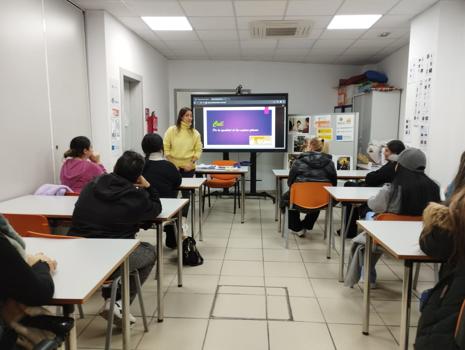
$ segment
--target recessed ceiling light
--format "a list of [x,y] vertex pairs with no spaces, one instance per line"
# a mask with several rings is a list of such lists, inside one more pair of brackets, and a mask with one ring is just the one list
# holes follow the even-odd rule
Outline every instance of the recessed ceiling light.
[[151,16],[153,17],[141,17],[144,22],[154,31],[192,31],[192,27],[186,17],[182,16],[157,17]]
[[381,15],[335,15],[326,29],[368,29],[377,21],[383,16]]

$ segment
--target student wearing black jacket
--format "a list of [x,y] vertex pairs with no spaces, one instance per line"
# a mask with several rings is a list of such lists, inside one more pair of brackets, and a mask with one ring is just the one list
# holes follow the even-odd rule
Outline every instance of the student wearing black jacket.
[[[160,200],[157,192],[141,174],[145,163],[141,155],[132,151],[126,151],[116,162],[113,173],[101,175],[86,185],[82,191],[75,206],[69,235],[91,238],[97,238],[130,239],[135,238],[142,222],[154,220],[160,213],[162,209]],[[154,246],[146,242],[142,242],[129,257],[129,268],[138,270],[142,285],[148,277],[156,261],[156,251]],[[102,317],[107,318],[109,309],[110,288],[102,288],[102,295],[105,300],[105,304],[100,313]],[[120,324],[122,315],[119,289],[115,312],[115,323]],[[132,280],[130,286],[130,300],[133,301],[136,295],[136,287]],[[114,273],[113,277],[121,274],[119,270]],[[131,317],[131,322],[135,322],[135,318]]]
[[[158,192],[161,198],[177,198],[178,194],[178,189],[182,181],[182,175],[173,163],[164,159],[163,154],[163,140],[161,136],[157,134],[146,134],[143,139],[141,145],[146,157],[145,167],[144,165],[143,175],[147,180]],[[164,229],[166,233],[166,246],[173,249],[177,247],[175,233],[173,225],[165,225]]]

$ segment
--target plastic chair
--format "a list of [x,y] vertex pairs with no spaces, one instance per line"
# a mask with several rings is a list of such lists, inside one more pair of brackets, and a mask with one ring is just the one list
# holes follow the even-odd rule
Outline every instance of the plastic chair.
[[[210,188],[220,188],[225,189],[229,188],[234,187],[234,215],[236,212],[236,198],[240,209],[240,202],[237,197],[239,192],[239,175],[229,174],[210,174],[209,177],[205,183],[205,187],[207,188],[208,192],[208,204],[210,209],[211,203],[210,196],[211,198]],[[233,160],[216,160],[211,162],[211,164],[219,166],[232,166],[238,163]],[[204,209],[205,193],[204,195],[202,204]]]
[[[285,248],[288,248],[289,231],[288,224],[288,210],[297,210],[300,212],[306,212],[323,209],[328,207],[330,199],[330,194],[323,188],[326,186],[332,186],[332,184],[328,182],[296,182],[291,185],[290,194],[289,206],[286,206],[284,217],[281,221],[283,225],[281,232],[285,239]],[[329,211],[326,209],[325,222],[325,233],[327,229],[329,220]]]
[[64,196],[79,196],[80,194],[81,193],[75,192],[66,192]]
[[[422,216],[416,216],[404,215],[389,213],[383,213],[376,216],[374,220],[385,221],[421,221],[423,220]],[[416,265],[412,289],[416,290],[417,285],[420,271],[421,263],[415,263]],[[433,264],[435,278],[435,282],[437,283],[439,274],[439,268],[437,263]]]
[[[50,230],[46,217],[39,215],[13,214],[4,214],[5,218],[9,221],[12,227],[23,237],[43,238],[54,239],[84,239],[81,237],[50,234]],[[112,335],[112,329],[114,317],[114,308],[116,301],[116,294],[118,286],[121,282],[121,275],[112,280],[106,280],[104,284],[111,284],[111,293],[109,318],[107,324],[105,347],[105,350],[110,350],[110,347]],[[131,272],[136,284],[137,293],[144,325],[144,331],[148,333],[148,326],[146,316],[144,303],[142,298],[142,294],[140,278],[138,271],[136,270]],[[82,305],[78,305],[80,318],[84,318],[84,314],[82,309]]]

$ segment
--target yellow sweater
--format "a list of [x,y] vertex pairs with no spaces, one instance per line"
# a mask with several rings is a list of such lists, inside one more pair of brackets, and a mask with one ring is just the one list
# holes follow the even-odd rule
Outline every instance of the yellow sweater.
[[165,155],[170,157],[176,167],[181,168],[185,165],[191,163],[193,157],[200,158],[202,151],[202,146],[200,134],[197,130],[189,128],[182,124],[179,131],[176,126],[169,127],[164,136],[164,151]]

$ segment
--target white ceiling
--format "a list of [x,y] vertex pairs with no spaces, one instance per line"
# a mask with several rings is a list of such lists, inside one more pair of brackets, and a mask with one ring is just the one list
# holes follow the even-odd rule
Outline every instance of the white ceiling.
[[[162,54],[169,59],[251,60],[340,64],[364,64],[377,62],[409,42],[409,24],[411,19],[439,0],[69,0],[84,10],[104,9],[145,40]],[[288,20],[300,19],[312,21],[312,30],[309,37],[304,39],[291,38],[279,39],[251,39],[249,32],[249,22],[259,20]],[[334,14],[383,14],[382,18],[369,30],[325,30]],[[190,32],[152,32],[139,16],[186,16],[194,29]],[[389,36],[384,38],[377,36],[383,32],[391,32]]]

